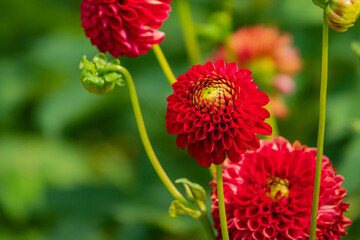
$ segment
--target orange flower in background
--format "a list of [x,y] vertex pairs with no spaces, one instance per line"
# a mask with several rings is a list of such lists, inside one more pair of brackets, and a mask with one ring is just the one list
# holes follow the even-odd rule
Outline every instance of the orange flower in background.
[[[263,81],[261,85],[265,92],[272,96],[279,95],[278,98],[281,98],[281,95],[289,95],[295,91],[295,84],[293,78],[302,68],[302,61],[298,54],[298,50],[292,46],[293,40],[291,35],[285,33],[280,33],[276,27],[266,27],[261,25],[257,26],[239,28],[229,39],[227,47],[221,46],[215,54],[214,59],[226,59],[239,62],[240,67],[248,68],[257,75],[253,77],[259,81]],[[278,115],[274,112],[277,117],[284,117],[284,115]],[[273,107],[279,109],[278,105]],[[282,109],[284,106],[280,106]]]

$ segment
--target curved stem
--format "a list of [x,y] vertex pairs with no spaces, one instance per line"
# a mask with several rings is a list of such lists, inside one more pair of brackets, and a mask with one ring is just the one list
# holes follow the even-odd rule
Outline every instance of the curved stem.
[[154,169],[165,186],[174,198],[185,205],[193,209],[195,209],[182,195],[173,184],[163,169],[159,161],[156,156],[149,139],[147,133],[143,119],[136,91],[133,80],[130,74],[126,69],[122,67],[121,71],[125,78],[128,84],[130,95],[131,100],[133,107],[136,120],[140,135],[142,141],[147,154]]
[[316,236],[317,215],[319,202],[319,197],[321,177],[322,163],[323,150],[324,144],[325,126],[326,110],[326,96],[327,86],[328,64],[328,25],[325,17],[325,13],[324,11],[323,22],[323,29],[322,52],[322,59],[321,78],[320,95],[319,118],[319,124],[317,146],[317,153],[316,168],[314,186],[313,200],[311,220],[310,235],[310,240],[314,240]]
[[198,218],[202,225],[205,230],[206,235],[209,240],[214,240],[216,239],[214,233],[212,226],[207,216],[207,213],[205,212],[203,212],[201,216]]
[[179,16],[182,29],[184,37],[186,49],[190,60],[191,65],[201,64],[201,53],[197,37],[195,33],[194,25],[191,13],[190,5],[189,4],[189,0],[177,0],[176,2]]
[[[173,184],[163,169],[152,147],[149,139],[147,133],[143,119],[135,87],[133,80],[129,72],[124,68],[122,66],[120,70],[128,84],[131,99],[138,128],[139,130],[140,136],[147,154],[154,169],[165,186],[174,198],[186,206],[194,210],[198,211],[193,205],[189,203],[177,189]],[[209,240],[215,240],[215,236],[211,225],[208,219],[205,205],[200,205],[202,214],[198,219],[200,221],[204,228]]]
[[228,228],[227,223],[225,206],[224,199],[223,183],[222,172],[222,165],[216,165],[216,170],[217,178],[216,176],[217,181],[218,201],[219,209],[220,221],[221,225],[221,229],[223,240],[229,240]]
[[159,45],[155,44],[157,45],[153,45],[153,50],[158,61],[162,69],[170,84],[171,86],[175,81],[176,83],[176,79],[165,57],[165,56],[162,51]]

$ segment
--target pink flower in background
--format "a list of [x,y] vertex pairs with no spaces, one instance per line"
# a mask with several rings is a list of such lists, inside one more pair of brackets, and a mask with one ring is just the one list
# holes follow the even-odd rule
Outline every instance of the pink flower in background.
[[[293,40],[290,34],[281,34],[276,27],[267,27],[260,25],[261,26],[244,27],[240,28],[233,33],[228,42],[230,50],[227,51],[224,46],[220,47],[213,57],[213,59],[228,59],[232,61],[237,61],[240,67],[248,68],[256,74],[254,77],[261,85],[261,89],[265,91],[271,98],[276,95],[279,96],[292,94],[295,90],[295,84],[293,78],[302,68],[302,61],[299,56],[298,51],[292,45]],[[272,108],[287,108],[286,105],[278,106],[272,104],[271,109],[276,117],[286,117],[286,115],[278,115]],[[228,53],[232,51],[235,56],[232,57],[235,59],[229,59]]]
[[188,72],[178,77],[177,81],[172,86],[175,92],[167,98],[168,104],[166,119],[166,126],[169,134],[177,134],[176,143],[178,147],[184,149],[187,145],[189,154],[196,159],[199,165],[208,167],[213,163],[217,165],[222,164],[227,155],[230,160],[234,162],[240,161],[247,148],[256,149],[260,146],[258,138],[255,134],[270,135],[272,130],[270,125],[264,122],[269,116],[269,112],[263,107],[269,102],[268,96],[258,88],[257,84],[253,81],[250,70],[244,69],[239,69],[235,63],[229,63],[227,66],[223,60],[219,60],[215,64],[208,62],[204,65],[196,65],[190,68]]
[[164,38],[165,34],[155,29],[160,28],[163,22],[169,16],[170,6],[171,0],[83,0],[81,6],[81,15],[82,27],[84,28],[86,36],[90,38],[92,44],[97,46],[100,52],[108,52],[115,57],[123,56],[136,57],[149,51],[153,44],[160,44]]
[[[303,146],[297,141],[292,145],[282,137],[276,137],[271,141],[267,140],[261,141],[261,147],[255,151],[250,151],[244,155],[241,164],[226,161],[223,172],[225,203],[230,239],[234,240],[247,239],[308,239],[309,235],[316,159],[316,149]],[[344,179],[341,175],[335,175],[336,171],[327,158],[323,156],[320,195],[316,239],[323,240],[336,240],[347,233],[344,229],[351,224],[351,220],[343,216],[349,205],[342,200],[346,195],[346,189],[341,186]],[[216,182],[212,180],[211,184],[213,188],[212,198],[213,202],[212,209],[212,215],[214,219],[214,227],[220,231],[217,239],[221,239],[220,224],[216,186]]]

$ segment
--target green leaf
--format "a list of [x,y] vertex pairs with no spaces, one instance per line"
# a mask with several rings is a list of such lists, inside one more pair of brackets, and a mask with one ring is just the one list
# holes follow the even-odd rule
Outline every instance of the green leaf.
[[192,182],[185,178],[180,178],[175,181],[175,183],[181,183],[184,185],[188,199],[192,202],[196,204],[198,200],[199,201],[203,203],[205,203],[207,198],[206,195],[206,193],[203,187],[200,185],[196,183],[192,183]]
[[344,181],[344,187],[348,189],[348,194],[351,195],[357,192],[358,191],[360,182],[360,178],[358,177],[359,173],[360,163],[360,147],[359,149],[360,143],[360,134],[356,134],[351,140],[346,147],[342,156],[341,163],[339,167],[339,172],[340,174],[345,176],[346,177]]
[[187,207],[181,203],[177,200],[174,200],[171,204],[169,208],[169,216],[173,218],[175,218],[179,216],[181,214],[186,214],[191,216],[195,218],[197,218],[201,216],[201,212],[200,211],[191,209]]
[[219,12],[214,12],[209,18],[208,22],[205,24],[196,26],[197,33],[202,37],[209,40],[210,39],[214,41],[214,42],[221,43],[225,41],[231,33],[232,31],[233,22],[232,21],[232,17],[228,12],[224,11],[217,11]]

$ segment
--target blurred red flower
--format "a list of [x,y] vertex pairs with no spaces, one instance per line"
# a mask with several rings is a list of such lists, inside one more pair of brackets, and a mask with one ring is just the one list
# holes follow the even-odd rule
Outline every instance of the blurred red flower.
[[[292,145],[282,137],[274,137],[273,141],[266,140],[261,142],[261,147],[256,151],[250,151],[245,154],[241,164],[226,162],[223,172],[225,203],[230,238],[234,240],[247,239],[309,239],[310,226],[316,158],[316,149],[303,146],[297,141]],[[327,157],[323,157],[320,195],[316,239],[322,240],[337,239],[346,234],[345,228],[351,224],[351,220],[343,216],[349,205],[342,200],[346,195],[346,189],[341,186],[344,179],[341,175],[335,175],[336,171]],[[221,231],[220,224],[216,186],[216,182],[212,180],[211,185],[214,191],[212,195],[212,213],[215,228]],[[221,239],[220,232],[217,239]]]
[[81,6],[81,15],[82,27],[84,28],[86,36],[90,38],[92,44],[97,46],[100,52],[109,52],[112,56],[117,57],[126,55],[130,57],[136,57],[149,51],[153,44],[160,44],[166,35],[162,32],[155,30],[161,27],[163,21],[167,19],[171,0],[83,0]]
[[187,145],[189,154],[196,159],[201,166],[208,167],[213,163],[217,165],[222,164],[225,159],[226,154],[231,161],[236,162],[240,161],[247,148],[256,149],[260,146],[258,137],[254,134],[271,135],[271,126],[263,121],[269,117],[269,112],[264,107],[269,101],[268,96],[257,88],[258,87],[251,77],[251,71],[244,69],[239,69],[235,63],[229,63],[227,66],[223,60],[219,60],[215,64],[208,62],[204,65],[196,65],[190,68],[190,70],[184,74],[179,76],[176,82],[172,86],[175,92],[167,98],[168,103],[167,107],[166,126],[169,134],[178,134],[176,142],[178,147],[184,149]]

